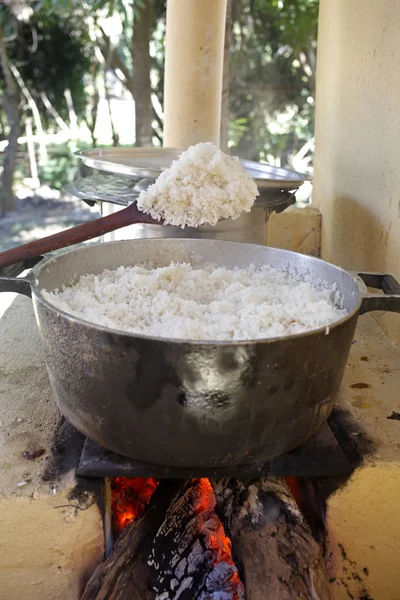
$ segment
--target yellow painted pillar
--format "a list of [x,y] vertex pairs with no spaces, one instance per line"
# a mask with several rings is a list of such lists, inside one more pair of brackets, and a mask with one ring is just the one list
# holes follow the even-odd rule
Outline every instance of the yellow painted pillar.
[[164,146],[185,149],[189,146],[200,142],[209,141],[219,145],[220,135],[223,64],[226,9],[226,0],[168,0],[167,4],[164,115]]

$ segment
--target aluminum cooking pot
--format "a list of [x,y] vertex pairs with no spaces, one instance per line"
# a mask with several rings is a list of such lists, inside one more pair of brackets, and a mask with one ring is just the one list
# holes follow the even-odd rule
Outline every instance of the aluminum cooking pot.
[[[331,412],[347,361],[359,313],[371,310],[390,310],[400,312],[400,296],[369,295],[357,276],[318,259],[282,250],[262,246],[212,240],[180,239],[144,239],[89,245],[44,260],[32,270],[28,279],[0,279],[0,291],[17,291],[31,296],[44,347],[49,377],[57,404],[64,415],[79,431],[106,448],[140,461],[159,465],[206,468],[239,465],[269,460],[303,443],[321,427]],[[55,289],[72,282],[82,275],[129,265],[149,263],[163,267],[171,262],[190,262],[196,266],[209,262],[230,267],[246,267],[251,264],[285,268],[337,286],[349,314],[330,327],[281,338],[238,342],[183,341],[150,337],[105,328],[68,315],[45,301],[40,291]],[[399,292],[399,285],[389,276],[361,274],[367,285],[386,287],[385,291]]]

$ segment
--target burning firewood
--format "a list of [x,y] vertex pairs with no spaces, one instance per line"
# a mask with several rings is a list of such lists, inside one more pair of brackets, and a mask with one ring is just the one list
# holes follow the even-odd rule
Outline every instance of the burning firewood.
[[155,536],[165,517],[166,512],[171,502],[183,485],[183,481],[167,480],[160,484],[143,516],[129,525],[118,539],[111,554],[96,570],[87,584],[83,594],[81,600],[104,600],[111,597],[115,600],[154,600],[155,594],[148,588],[147,583],[149,575],[149,568],[147,564],[148,545]]
[[[251,481],[225,480],[211,481],[203,478],[184,481],[163,480],[155,486],[150,482],[152,488],[156,489],[143,515],[136,518],[120,536],[111,554],[96,571],[86,587],[82,600],[126,600],[246,600],[330,600],[329,584],[319,545],[314,539],[285,481],[280,479]],[[131,480],[134,491],[134,503],[148,499],[149,480]]]
[[115,600],[185,600],[244,600],[244,589],[232,558],[230,541],[225,534],[221,523],[214,511],[216,501],[209,479],[194,479],[179,483],[166,481],[160,483],[144,515],[128,526],[118,540],[112,553],[93,575],[86,587],[82,600],[104,600],[111,597]]
[[292,600],[296,599],[329,600],[331,596],[328,577],[318,543],[314,539],[310,529],[303,517],[284,479],[264,479],[247,482],[235,479],[223,479],[212,481],[217,503],[216,511],[232,541],[233,555],[245,585],[247,600]]
[[113,518],[114,533],[118,536],[132,521],[142,516],[158,484],[157,480],[153,478],[135,478],[115,477],[111,483],[111,507]]
[[232,558],[231,543],[225,533],[222,525],[215,512],[216,500],[209,479],[190,479],[185,485],[182,492],[175,500],[168,510],[164,521],[152,543],[149,562],[153,578],[153,589],[158,593],[157,598],[165,600],[183,600],[183,598],[205,600],[244,600],[244,588],[239,578],[237,568]]

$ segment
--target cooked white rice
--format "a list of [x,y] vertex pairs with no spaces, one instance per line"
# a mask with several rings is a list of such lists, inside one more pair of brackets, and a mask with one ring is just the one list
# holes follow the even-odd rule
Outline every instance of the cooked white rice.
[[335,307],[331,299],[334,295],[334,289],[317,290],[311,284],[270,266],[229,269],[224,267],[208,265],[203,268],[195,268],[188,264],[171,264],[166,267],[151,269],[140,267],[120,267],[115,270],[107,270],[99,275],[90,274],[81,277],[76,284],[61,291],[43,292],[44,298],[63,311],[99,325],[124,331],[166,338],[201,340],[246,340],[284,336],[328,326],[345,315],[347,311]]
[[170,168],[161,173],[155,183],[141,193],[137,202],[138,208],[157,220],[163,219],[167,225],[198,227],[203,224],[215,225],[219,220],[229,218],[236,219],[244,212],[249,212],[258,194],[257,187],[252,178],[243,168],[238,159],[227,156],[217,147],[211,143],[199,143],[181,154],[178,160],[174,161]]

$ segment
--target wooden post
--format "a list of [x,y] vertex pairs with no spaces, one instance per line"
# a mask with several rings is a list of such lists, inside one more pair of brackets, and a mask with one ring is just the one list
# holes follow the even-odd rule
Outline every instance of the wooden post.
[[206,141],[210,141],[218,145],[220,140],[222,86],[225,28],[227,0],[168,0],[167,8],[165,76],[164,137],[164,146],[184,149],[193,144]]

